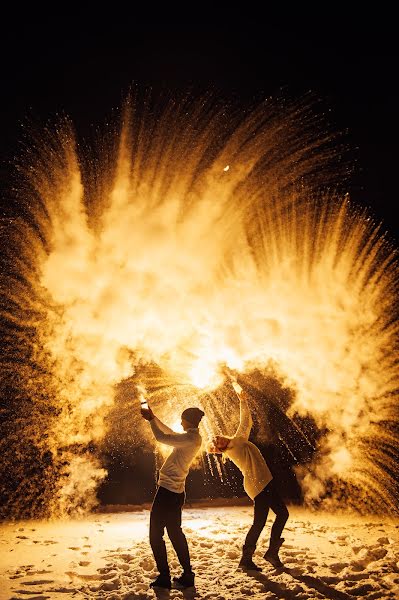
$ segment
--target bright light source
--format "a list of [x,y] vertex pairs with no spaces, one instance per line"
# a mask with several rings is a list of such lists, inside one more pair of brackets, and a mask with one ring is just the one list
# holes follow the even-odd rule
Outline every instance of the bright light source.
[[[165,457],[170,454],[170,453],[173,449],[173,447],[165,444],[159,443],[157,445],[158,449],[162,455],[163,456]],[[174,420],[170,427],[175,433],[182,433],[185,431],[184,430],[181,423],[181,418]]]

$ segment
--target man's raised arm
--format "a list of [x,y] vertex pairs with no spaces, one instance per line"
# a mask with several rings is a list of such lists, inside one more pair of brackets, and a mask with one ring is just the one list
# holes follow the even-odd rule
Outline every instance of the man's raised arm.
[[[163,444],[175,447],[183,447],[191,444],[192,442],[186,433],[177,433],[165,425],[156,417],[150,420],[150,425],[156,440]],[[159,423],[165,427],[168,431],[167,432],[163,431],[159,425]]]
[[152,430],[155,438],[161,443],[175,447],[183,447],[192,443],[191,439],[187,435],[186,433],[176,433],[156,417],[150,408],[142,408],[141,411],[143,418],[149,421]]
[[164,423],[157,417],[154,415],[153,421],[154,420],[158,428],[165,434],[175,434],[174,430],[172,429]]

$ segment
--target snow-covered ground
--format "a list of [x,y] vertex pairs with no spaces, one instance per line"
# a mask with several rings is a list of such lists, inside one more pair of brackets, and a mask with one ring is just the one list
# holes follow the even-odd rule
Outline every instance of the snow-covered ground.
[[[294,600],[312,599],[399,598],[399,522],[388,518],[316,513],[292,506],[285,533],[285,542],[280,553],[285,565],[284,570],[276,570],[262,559],[270,527],[270,517],[254,558],[263,569],[262,573],[244,573],[237,569],[241,546],[252,517],[252,507],[224,507],[188,508],[184,510],[183,525],[188,538],[196,577],[196,588],[182,592],[177,590],[154,592],[147,586],[156,573],[147,537],[149,511],[97,514],[83,519],[66,522],[15,522],[0,524],[0,600],[84,599],[131,600],[159,598],[237,600],[249,597],[255,600],[276,599]],[[168,550],[173,574],[180,574],[178,562],[168,542]]]

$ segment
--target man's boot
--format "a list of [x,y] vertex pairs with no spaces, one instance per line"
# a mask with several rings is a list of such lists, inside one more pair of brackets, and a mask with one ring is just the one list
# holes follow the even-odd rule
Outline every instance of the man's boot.
[[243,545],[242,556],[239,564],[239,568],[246,570],[261,571],[262,569],[255,564],[252,559],[255,550],[255,546],[248,547],[248,546]]
[[280,548],[284,541],[284,538],[280,538],[275,540],[270,540],[269,548],[264,555],[264,559],[270,563],[276,568],[281,568],[284,566],[279,557],[279,552]]
[[155,580],[150,583],[150,587],[153,588],[161,588],[170,590],[171,588],[171,580],[170,575],[166,574],[160,574]]
[[179,589],[184,589],[192,587],[194,587],[195,574],[191,571],[189,572],[183,572],[183,574],[179,577],[174,577],[173,580],[174,587],[178,588]]

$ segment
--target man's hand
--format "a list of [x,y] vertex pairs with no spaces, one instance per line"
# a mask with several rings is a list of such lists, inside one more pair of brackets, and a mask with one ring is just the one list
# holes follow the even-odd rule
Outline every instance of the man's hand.
[[154,415],[151,409],[149,408],[141,408],[141,414],[142,416],[145,420],[150,421],[154,418]]

